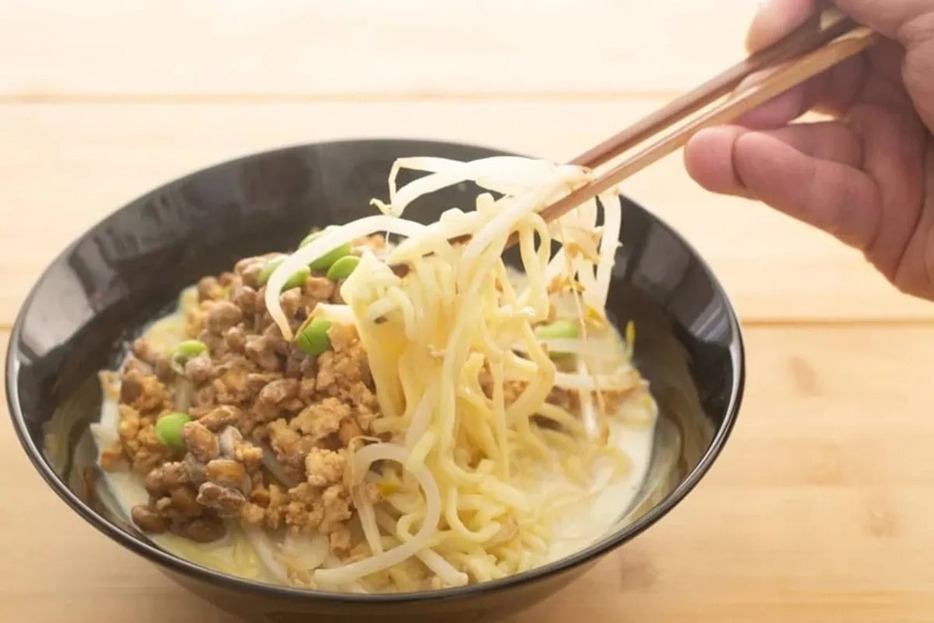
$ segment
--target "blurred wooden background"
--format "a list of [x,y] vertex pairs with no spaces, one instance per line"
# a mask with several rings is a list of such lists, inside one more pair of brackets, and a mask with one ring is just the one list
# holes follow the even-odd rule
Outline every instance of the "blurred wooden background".
[[[170,178],[249,152],[317,140],[381,136],[425,137],[478,143],[556,159],[569,158],[743,56],[743,32],[755,8],[755,0],[395,0],[191,0],[0,1],[0,332],[1,344],[32,281],[67,242],[113,209]],[[758,204],[706,194],[684,175],[679,153],[630,181],[624,189],[689,237],[721,276],[746,325],[749,367],[747,398],[735,435],[707,480],[665,520],[551,602],[514,619],[518,623],[568,620],[677,622],[934,621],[934,569],[926,554],[934,544],[931,400],[934,305],[898,294],[857,253]],[[0,426],[0,468],[10,498],[0,515],[0,620],[73,621],[233,621],[177,589],[153,569],[84,525],[45,489],[19,449],[8,424]]]

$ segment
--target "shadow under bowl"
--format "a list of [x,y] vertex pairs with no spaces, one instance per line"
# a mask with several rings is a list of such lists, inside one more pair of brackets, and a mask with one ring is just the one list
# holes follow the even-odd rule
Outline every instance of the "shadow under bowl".
[[[345,141],[298,146],[251,155],[202,170],[160,187],[116,211],[70,245],[43,274],[18,313],[7,356],[6,383],[12,422],[27,454],[41,476],[69,508],[120,545],[148,559],[181,584],[225,610],[270,623],[306,622],[311,614],[333,621],[460,621],[495,620],[539,602],[587,571],[602,557],[656,523],[693,489],[716,459],[733,426],[742,397],[744,357],[740,327],[726,294],[705,262],[677,233],[639,205],[624,199],[621,239],[607,308],[620,327],[630,320],[636,323],[635,364],[649,381],[660,411],[650,472],[636,507],[627,509],[628,523],[570,557],[506,579],[442,591],[386,595],[349,595],[285,588],[235,578],[196,565],[158,548],[101,499],[95,448],[87,427],[98,418],[102,397],[97,371],[114,366],[143,325],[171,308],[180,290],[204,276],[227,270],[241,257],[294,247],[312,227],[344,222],[373,213],[368,200],[386,195],[387,175],[395,158],[416,155],[470,160],[504,153],[476,146],[431,141],[390,139]],[[406,217],[429,223],[440,210],[454,205],[469,209],[477,187],[465,183],[419,200]]]

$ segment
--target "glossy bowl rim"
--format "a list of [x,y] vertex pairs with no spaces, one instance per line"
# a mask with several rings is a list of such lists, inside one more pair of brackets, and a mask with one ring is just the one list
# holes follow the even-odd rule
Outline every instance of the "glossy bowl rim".
[[253,152],[218,162],[171,179],[124,203],[89,227],[64,248],[44,269],[21,304],[10,333],[5,362],[6,400],[18,439],[33,466],[58,497],[89,524],[113,541],[161,567],[213,585],[286,599],[365,605],[369,606],[449,600],[496,593],[549,578],[596,561],[638,536],[680,504],[707,474],[720,455],[733,430],[743,398],[745,382],[745,351],[741,324],[730,299],[713,270],[697,250],[664,220],[628,197],[623,196],[645,212],[690,252],[709,278],[715,294],[724,304],[734,338],[728,347],[734,371],[729,398],[722,422],[697,465],[657,504],[634,522],[612,532],[575,553],[524,572],[496,580],[447,589],[396,593],[360,594],[287,587],[241,578],[203,567],[170,553],[151,543],[134,537],[94,511],[74,493],[53,469],[29,435],[21,405],[17,383],[20,368],[17,347],[27,311],[39,286],[79,243],[84,241],[108,219],[137,202],[172,185],[240,163],[288,152],[297,152],[328,146],[361,146],[384,144],[417,143],[443,148],[450,147],[487,152],[492,155],[521,155],[493,147],[456,141],[401,137],[343,139],[296,144]]

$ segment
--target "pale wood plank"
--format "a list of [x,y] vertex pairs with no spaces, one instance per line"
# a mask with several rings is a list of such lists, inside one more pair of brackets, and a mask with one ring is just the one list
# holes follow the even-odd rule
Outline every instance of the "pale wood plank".
[[[163,182],[197,168],[249,152],[302,142],[366,136],[407,136],[448,139],[485,144],[563,160],[660,104],[662,100],[631,100],[619,104],[572,101],[561,103],[402,102],[374,104],[39,106],[0,106],[0,242],[0,272],[5,286],[0,293],[0,323],[10,323],[23,296],[43,268],[68,241],[121,204]],[[691,240],[719,273],[744,319],[751,322],[798,320],[913,320],[934,318],[934,306],[899,294],[857,254],[828,237],[757,204],[707,194],[687,177],[676,154],[625,184],[626,190],[663,217]]]
[[[934,568],[928,563],[934,537],[931,521],[934,477],[928,454],[933,431],[929,402],[934,327],[862,329],[841,327],[757,328],[748,330],[749,376],[745,406],[726,450],[704,482],[676,509],[644,535],[612,555],[574,586],[513,621],[517,623],[652,621],[660,623],[760,621],[764,623],[862,623],[928,621],[934,606]],[[187,595],[140,559],[120,549],[69,512],[42,483],[18,447],[9,426],[0,426],[0,469],[15,510],[0,514],[0,538],[6,545],[0,561],[0,621],[75,622],[132,620],[138,623],[185,620],[231,623],[235,621]]]
[[17,60],[0,65],[0,94],[8,98],[68,94],[205,94],[226,93],[275,94],[312,94],[355,98],[368,95],[419,94],[425,95],[550,93],[561,96],[571,93],[611,94],[650,91],[682,91],[743,55],[743,34],[755,4],[750,0],[660,0],[650,3],[633,0],[543,0],[530,5],[526,0],[397,0],[389,3],[376,0],[282,0],[272,3],[255,0],[186,2],[182,0],[145,1],[98,0],[74,4],[48,0],[24,2],[0,2],[0,58]]

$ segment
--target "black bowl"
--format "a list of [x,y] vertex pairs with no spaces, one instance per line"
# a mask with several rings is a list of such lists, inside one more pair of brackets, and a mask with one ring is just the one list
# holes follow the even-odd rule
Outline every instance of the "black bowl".
[[[24,304],[15,325],[7,357],[7,391],[12,420],[25,451],[43,478],[70,508],[117,543],[155,563],[178,582],[223,609],[260,620],[278,623],[307,621],[310,613],[332,620],[467,621],[501,617],[541,601],[591,568],[597,560],[654,524],[686,496],[710,468],[729,435],[740,403],[743,385],[743,348],[739,325],[727,297],[708,266],[686,242],[661,221],[632,202],[625,201],[622,239],[608,306],[618,323],[636,321],[636,364],[650,383],[661,412],[650,475],[637,507],[626,509],[630,523],[581,552],[555,563],[506,579],[457,589],[394,595],[350,595],[304,591],[245,581],[202,568],[159,549],[106,504],[97,485],[94,446],[87,427],[98,415],[101,399],[97,371],[115,364],[129,338],[172,303],[180,290],[203,276],[225,270],[241,257],[294,246],[311,227],[344,222],[372,212],[368,199],[386,196],[388,170],[397,156],[432,155],[468,160],[503,153],[475,146],[411,140],[362,140],[300,146],[253,155],[206,169],[161,187],[121,208],[70,245],[46,270]],[[411,217],[428,222],[439,207],[471,206],[469,185],[460,185],[412,207]]]

